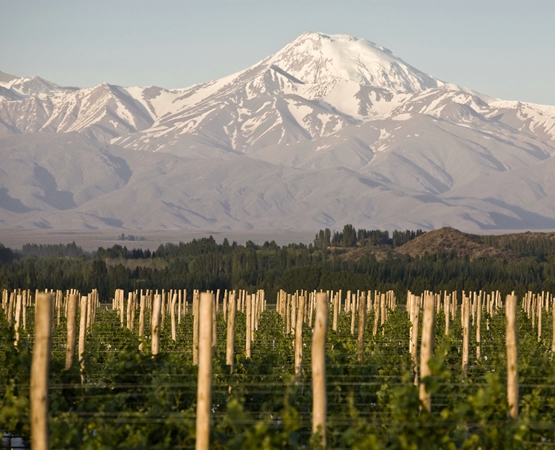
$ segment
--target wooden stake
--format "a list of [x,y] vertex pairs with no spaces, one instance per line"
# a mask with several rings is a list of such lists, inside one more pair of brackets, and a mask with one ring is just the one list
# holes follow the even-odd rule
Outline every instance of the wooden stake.
[[120,318],[120,324],[123,329],[124,326],[124,316],[125,306],[124,291],[122,290],[118,290],[119,298]]
[[13,311],[15,299],[15,295],[12,291],[10,294],[8,305],[8,310],[7,314],[8,324],[10,326],[12,325],[13,315]]
[[519,399],[518,394],[518,374],[517,333],[517,322],[516,318],[517,298],[513,295],[506,296],[506,337],[507,359],[507,392],[509,408],[509,416],[516,420],[518,417],[518,403]]
[[132,323],[131,317],[132,317],[133,299],[133,293],[129,291],[128,296],[127,306],[126,315],[126,325],[128,330],[132,331]]
[[[134,329],[136,315],[137,301],[137,295],[138,295],[137,291],[135,291],[132,296],[132,304],[130,318],[130,326],[129,328],[133,333]],[[96,297],[96,292],[95,295]]]
[[450,327],[450,312],[451,296],[447,295],[444,300],[444,304],[445,324],[445,335],[447,336],[449,335]]
[[462,310],[463,320],[463,337],[462,360],[462,369],[465,374],[467,372],[469,356],[469,347],[470,325],[470,298],[464,295],[463,300]]
[[234,290],[229,296],[228,307],[227,335],[226,346],[226,364],[230,366],[230,373],[233,373],[234,363],[234,351],[235,329],[236,303],[236,294]]
[[350,329],[351,335],[354,335],[355,331],[356,311],[355,307],[355,303],[353,300],[350,308],[351,314],[351,320]]
[[199,351],[198,374],[197,405],[196,430],[196,450],[208,450],[210,445],[210,421],[211,399],[212,369],[212,345],[211,341],[212,335],[212,309],[214,298],[212,293],[203,292],[200,297],[199,313],[201,326],[199,332]]
[[171,326],[172,340],[175,342],[177,338],[176,333],[177,333],[176,326],[176,318],[175,311],[176,307],[177,295],[175,292],[172,297],[170,306],[171,310],[170,312],[171,318]]
[[542,318],[543,298],[543,294],[539,299],[537,311],[537,319],[538,323],[537,338],[538,342],[541,342],[542,328]]
[[357,344],[357,359],[359,363],[362,363],[364,358],[365,334],[366,322],[366,295],[364,291],[360,298],[358,307],[359,317],[358,329]]
[[300,295],[299,300],[298,312],[296,317],[295,338],[295,382],[298,383],[301,381],[302,371],[302,365],[303,333],[303,324],[304,320],[303,316],[303,312],[305,304],[305,297]]
[[215,307],[212,308],[212,347],[216,346],[217,342],[217,317],[218,303],[219,289],[218,292],[218,296],[215,297]]
[[340,294],[336,293],[333,303],[333,326],[332,324],[333,331],[337,332],[338,326],[339,315],[340,303],[339,295]]
[[195,290],[193,293],[193,364],[196,365],[198,364],[198,358],[199,328],[199,293]]
[[76,336],[77,302],[77,294],[70,294],[68,299],[67,322],[67,338],[66,355],[65,368],[66,370],[70,369],[73,363],[74,358],[75,354]]
[[[78,359],[79,357],[80,369],[83,373],[85,366],[84,355],[87,324],[88,300],[88,296],[82,296],[80,304],[80,319],[79,338]],[[81,377],[83,383],[83,374]]]
[[478,295],[476,302],[477,302],[476,311],[476,356],[478,360],[481,358],[481,329],[482,307],[482,297]]
[[379,298],[376,298],[375,297],[374,317],[373,331],[373,335],[374,337],[377,333],[378,328],[379,324],[380,316],[381,309],[379,305],[379,299],[381,296],[380,297],[378,293]]
[[160,321],[161,305],[161,294],[155,294],[151,320],[151,349],[152,355],[157,355],[159,352]]
[[31,431],[31,448],[34,450],[49,450],[48,421],[48,386],[51,340],[52,304],[52,296],[49,294],[40,294],[36,300],[35,331],[35,339],[32,358],[30,381],[30,409]]
[[434,296],[427,294],[424,298],[423,325],[420,354],[420,388],[419,397],[423,407],[426,411],[431,412],[431,394],[427,392],[424,384],[422,381],[427,377],[431,375],[431,370],[429,366],[429,362],[433,354],[434,328]]
[[[140,300],[140,304],[139,325],[139,329],[138,333],[140,339],[144,336],[145,318],[146,297],[144,296],[142,292],[141,291]],[[142,341],[139,346],[139,350],[142,350],[143,346],[143,345]]]
[[313,417],[312,430],[313,434],[320,433],[320,443],[325,449],[326,445],[326,424],[327,406],[325,354],[328,316],[328,301],[326,293],[318,293],[316,297],[316,313],[315,326],[313,335],[312,348],[313,405]]
[[251,316],[252,312],[252,305],[251,303],[252,301],[250,293],[246,298],[246,357],[249,358],[251,357],[251,348],[252,326]]
[[286,295],[285,314],[286,314],[285,321],[285,334],[290,334],[291,328],[291,296],[292,295],[288,294]]
[[19,338],[19,331],[21,314],[22,304],[22,295],[18,294],[17,297],[16,305],[15,320],[14,326],[15,336],[15,346],[19,345],[18,344]]
[[551,307],[552,313],[552,344],[551,349],[552,353],[551,356],[552,360],[555,353],[555,297],[552,297],[552,303]]
[[[419,327],[420,301],[420,296],[412,296],[411,306],[412,310],[411,313],[410,346],[410,350],[411,358],[415,367],[417,367],[417,355]],[[418,377],[416,372],[416,381]]]

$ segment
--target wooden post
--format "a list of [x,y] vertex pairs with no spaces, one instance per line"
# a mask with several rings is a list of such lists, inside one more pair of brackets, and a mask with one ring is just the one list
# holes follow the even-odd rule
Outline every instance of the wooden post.
[[334,298],[333,301],[333,321],[332,328],[333,326],[333,331],[337,332],[338,326],[339,314],[340,304],[339,293],[336,293]]
[[462,369],[465,374],[467,372],[469,356],[469,347],[470,325],[470,298],[464,295],[463,300],[462,310],[463,320],[463,337],[462,360]]
[[552,311],[552,343],[551,350],[552,352],[551,357],[552,359],[554,354],[555,356],[555,297],[552,297],[551,301],[552,301],[551,309]]
[[252,310],[252,301],[250,293],[246,298],[246,357],[249,358],[251,357],[251,348],[252,326],[252,322],[251,318]]
[[21,314],[22,302],[22,295],[18,293],[17,297],[14,328],[15,334],[15,346],[19,345],[18,344],[19,338],[19,331]]
[[160,324],[161,302],[161,294],[156,294],[154,298],[154,302],[152,311],[151,324],[151,347],[152,355],[157,355],[159,352],[159,346]]
[[298,310],[296,318],[295,337],[295,382],[298,383],[301,381],[302,370],[302,366],[303,334],[303,324],[304,320],[303,316],[303,312],[305,304],[305,297],[300,295]]
[[26,321],[27,307],[29,305],[30,299],[30,292],[26,290],[26,294],[24,298],[24,301],[22,309],[22,315],[23,329],[25,330],[27,329],[26,325]]
[[211,341],[212,335],[212,309],[214,298],[212,293],[203,292],[200,297],[199,313],[201,326],[199,332],[199,351],[198,374],[197,405],[196,430],[196,450],[208,450],[210,443],[210,421],[211,399],[212,369],[212,345]]
[[[137,303],[137,295],[138,295],[137,291],[135,291],[132,296],[132,304],[130,322],[130,326],[129,328],[133,333],[134,329],[135,322]],[[96,303],[96,291],[95,293],[95,305]]]
[[9,297],[8,305],[7,318],[9,327],[10,326],[12,325],[13,315],[13,310],[15,299],[15,294],[12,292]]
[[196,365],[198,364],[198,359],[199,327],[199,295],[198,291],[194,290],[193,293],[193,364]]
[[359,318],[358,328],[357,345],[357,359],[359,363],[362,363],[364,358],[364,353],[366,320],[366,295],[363,291],[359,300],[358,310]]
[[224,292],[223,303],[223,316],[224,322],[228,323],[227,322],[228,306],[229,291],[228,293],[227,288]]
[[285,313],[286,314],[285,321],[285,334],[290,334],[291,328],[291,303],[292,303],[290,294],[286,294]]
[[316,314],[312,345],[312,366],[313,388],[313,417],[312,430],[313,434],[320,433],[321,440],[320,444],[326,448],[326,422],[327,406],[326,383],[326,376],[325,357],[328,314],[328,301],[326,293],[318,293],[316,296]]
[[476,310],[476,356],[478,360],[481,358],[481,329],[482,307],[482,296],[477,296],[476,303],[477,303]]
[[61,317],[62,297],[62,292],[59,290],[57,290],[55,299],[56,315],[57,319],[56,320],[56,326],[59,326],[61,321]]
[[67,326],[67,337],[66,356],[65,369],[68,370],[72,366],[75,354],[76,336],[77,303],[77,294],[70,294],[68,299]]
[[350,329],[351,335],[354,335],[355,331],[356,314],[356,310],[355,306],[356,306],[354,299],[354,295],[352,295],[351,298],[351,303],[350,307],[351,315],[351,320]]
[[[417,366],[417,355],[419,327],[420,301],[420,296],[414,296],[413,294],[411,302],[411,312],[410,345],[410,350],[411,358],[413,362],[415,369]],[[418,379],[417,375],[415,378]]]
[[[217,295],[215,298],[215,307],[213,307],[212,312],[212,347],[216,346],[217,342],[217,319],[218,301],[218,297]],[[219,295],[219,289],[218,291],[218,295]]]
[[[138,333],[140,339],[144,336],[145,318],[145,307],[146,299],[141,290],[140,299],[140,303],[139,324],[139,329]],[[142,341],[139,346],[139,350],[142,350],[143,346]]]
[[542,296],[538,298],[537,319],[538,325],[537,338],[538,342],[541,342],[542,328],[542,318],[543,298],[543,293]]
[[444,300],[444,304],[445,324],[445,335],[447,336],[449,335],[450,323],[450,312],[451,296],[447,294]]
[[124,318],[125,304],[124,291],[122,290],[118,290],[119,299],[120,317],[120,324],[123,329],[124,326]]
[[431,375],[431,371],[428,364],[433,354],[434,326],[434,314],[435,310],[434,305],[434,296],[427,293],[424,297],[423,323],[420,356],[420,386],[419,397],[424,409],[429,412],[431,411],[431,394],[427,392],[424,383],[422,382],[426,377]]
[[81,372],[83,372],[85,365],[84,358],[85,344],[87,324],[88,302],[88,297],[82,295],[80,305],[80,317],[79,340],[78,357],[79,359]]
[[36,300],[35,331],[35,338],[32,359],[30,381],[30,409],[31,431],[31,448],[34,450],[49,450],[48,421],[48,386],[50,355],[51,339],[52,305],[52,296],[49,294],[40,294]]
[[[386,316],[387,312],[386,307],[386,298],[385,294],[382,294],[380,298],[380,325],[384,325],[386,320]],[[384,331],[382,327],[382,334],[383,332]]]
[[166,298],[167,294],[165,290],[163,289],[162,288],[161,299],[160,297],[161,302],[160,311],[161,315],[160,328],[164,328],[165,323],[166,311]]
[[378,294],[377,293],[375,300],[374,314],[373,335],[374,337],[377,333],[377,332],[379,324],[381,308],[380,307],[379,298],[381,298],[382,297]]
[[176,333],[177,333],[176,326],[176,318],[175,311],[176,307],[177,295],[175,292],[172,297],[170,306],[171,310],[170,312],[171,318],[171,326],[172,340],[175,342],[177,338]]
[[177,321],[178,325],[181,324],[182,306],[182,291],[180,288],[178,291],[178,299],[177,306],[178,304],[177,311]]
[[226,364],[230,366],[230,373],[233,373],[234,365],[234,350],[235,328],[236,304],[236,294],[234,290],[229,296],[228,307],[227,335],[226,346]]
[[133,300],[133,293],[129,291],[128,296],[126,312],[126,325],[128,330],[132,331],[131,318],[132,314]]
[[519,399],[518,394],[518,365],[517,342],[517,322],[516,317],[517,299],[515,295],[508,295],[506,298],[506,337],[507,359],[507,392],[509,408],[509,416],[516,420],[518,417],[518,403]]

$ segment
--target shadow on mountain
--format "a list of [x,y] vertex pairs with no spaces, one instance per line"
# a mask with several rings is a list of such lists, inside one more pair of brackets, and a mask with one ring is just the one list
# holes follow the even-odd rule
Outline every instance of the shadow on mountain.
[[430,203],[437,203],[445,205],[449,205],[446,202],[439,198],[433,195],[421,194],[417,194],[419,195],[415,195],[412,197],[422,202],[427,204]]
[[486,198],[484,200],[494,205],[501,207],[514,213],[517,217],[513,217],[497,212],[490,212],[489,215],[494,220],[494,225],[482,225],[482,229],[511,229],[515,230],[526,229],[555,229],[555,220],[527,210],[515,205],[510,205],[500,200],[492,198]]
[[133,172],[125,160],[122,158],[106,153],[105,155],[113,166],[116,173],[119,178],[123,180],[126,185],[133,174]]
[[13,198],[8,195],[8,188],[0,188],[0,208],[1,208],[14,213],[24,213],[32,211],[32,209],[26,206],[18,199]]
[[54,208],[60,210],[68,210],[77,207],[77,204],[74,202],[72,193],[68,191],[59,191],[57,188],[57,184],[55,178],[48,170],[41,166],[35,166],[33,172],[37,187],[39,187],[43,190],[44,194],[43,196],[39,195],[35,195],[35,197],[43,201]]
[[124,222],[118,219],[112,218],[101,217],[96,215],[91,215],[94,217],[110,227],[118,228],[122,228],[124,224]]

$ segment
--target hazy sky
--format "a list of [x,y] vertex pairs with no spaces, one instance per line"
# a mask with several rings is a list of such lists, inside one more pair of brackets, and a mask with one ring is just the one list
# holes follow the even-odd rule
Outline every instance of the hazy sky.
[[0,0],[0,70],[20,76],[38,75],[62,85],[90,86],[104,82],[122,85],[156,85],[168,88],[183,87],[221,77],[245,68],[274,53],[305,31],[320,31],[331,34],[340,33],[365,38],[388,48],[411,65],[440,79],[456,83],[496,97],[555,105],[555,0],[334,0],[240,0],[156,0],[94,0]]

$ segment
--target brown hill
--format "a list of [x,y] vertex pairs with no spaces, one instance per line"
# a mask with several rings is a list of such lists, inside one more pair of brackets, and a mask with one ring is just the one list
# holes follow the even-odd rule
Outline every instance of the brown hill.
[[455,252],[458,257],[469,257],[470,260],[481,258],[506,259],[513,259],[514,256],[512,252],[498,248],[485,244],[482,236],[464,233],[452,228],[443,228],[428,232],[403,245],[394,249],[398,253],[413,256],[422,256],[426,253],[431,254],[448,253]]

